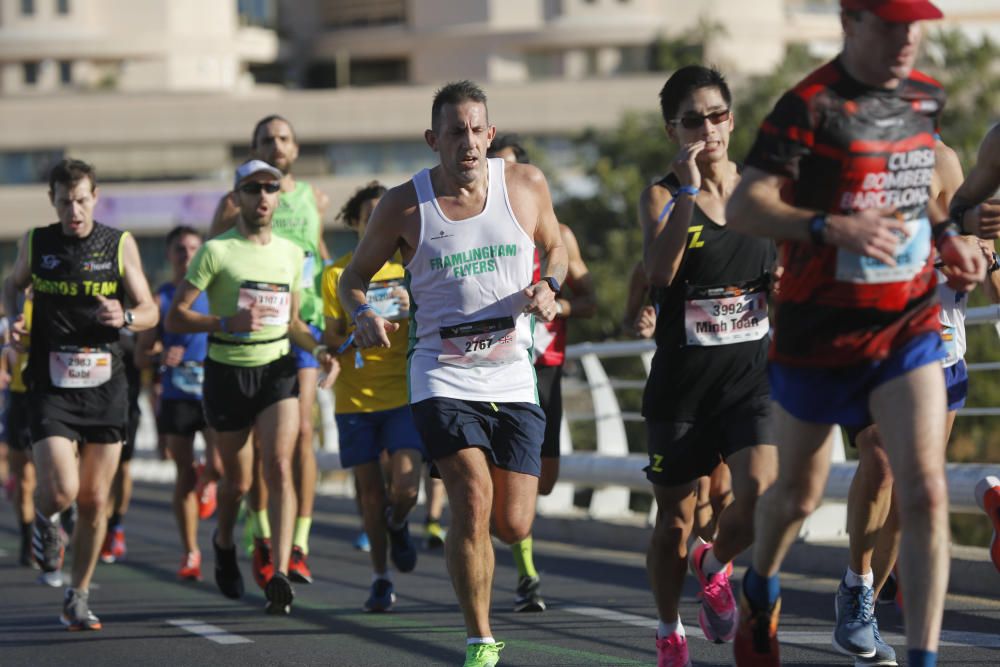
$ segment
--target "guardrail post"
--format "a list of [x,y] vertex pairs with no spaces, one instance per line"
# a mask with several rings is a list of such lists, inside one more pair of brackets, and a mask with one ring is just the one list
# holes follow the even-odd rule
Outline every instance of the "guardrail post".
[[[629,452],[626,434],[619,404],[608,377],[597,355],[593,353],[587,353],[581,357],[580,361],[588,381],[594,407],[597,449],[598,453],[615,456],[627,456]],[[630,490],[622,487],[599,487],[594,490],[590,505],[590,514],[595,518],[613,518],[625,516],[629,511]]]

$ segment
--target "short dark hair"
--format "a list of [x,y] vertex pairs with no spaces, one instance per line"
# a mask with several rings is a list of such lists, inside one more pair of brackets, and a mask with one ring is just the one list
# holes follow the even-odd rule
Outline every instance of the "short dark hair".
[[298,142],[294,128],[288,119],[278,114],[271,114],[258,121],[254,128],[250,144],[252,149],[256,148],[258,135],[261,129],[262,128],[272,122],[279,121],[286,123],[291,131],[293,141]]
[[360,219],[361,206],[366,201],[379,198],[384,195],[387,190],[386,187],[377,181],[371,181],[366,185],[356,190],[350,199],[343,206],[337,216],[337,219],[342,220],[349,226],[353,227],[359,223]]
[[448,83],[436,92],[432,105],[432,130],[436,132],[440,124],[439,116],[442,108],[447,104],[457,104],[470,100],[474,102],[481,103],[486,107],[487,97],[484,91],[475,83],[469,80],[462,80],[456,82]]
[[97,189],[97,179],[95,167],[81,160],[67,158],[54,165],[49,173],[49,191],[53,194],[56,185],[61,184],[71,188],[85,178],[89,178],[92,192]]
[[681,68],[674,72],[663,86],[659,94],[661,112],[665,123],[674,120],[682,103],[690,94],[699,89],[713,87],[719,90],[727,106],[731,106],[732,100],[731,92],[725,78],[716,68],[697,65],[690,65]]
[[517,135],[511,134],[505,134],[494,138],[487,153],[488,157],[494,157],[501,151],[505,149],[510,149],[513,153],[517,163],[529,164],[530,160],[526,151],[520,143]]
[[182,237],[190,235],[196,236],[200,239],[202,239],[202,233],[188,225],[178,225],[173,228],[168,233],[165,240],[168,250],[176,240]]

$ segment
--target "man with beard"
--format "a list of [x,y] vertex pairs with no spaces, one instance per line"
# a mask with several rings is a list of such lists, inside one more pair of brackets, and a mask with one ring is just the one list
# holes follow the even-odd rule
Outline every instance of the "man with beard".
[[[299,315],[317,342],[321,339],[324,322],[320,281],[324,264],[330,257],[322,238],[322,215],[328,205],[328,197],[313,186],[294,177],[291,171],[300,151],[291,122],[278,115],[268,115],[255,124],[251,140],[251,157],[269,163],[282,173],[278,205],[273,215],[272,227],[275,234],[296,244],[303,251],[301,303]],[[318,379],[318,363],[306,350],[293,343],[299,386],[300,425],[293,460],[298,507],[289,576],[298,583],[311,583],[312,575],[307,563],[309,534],[311,526],[317,474],[316,458],[313,446],[314,429],[312,416]],[[254,539],[254,574],[259,585],[263,586],[273,567],[270,556],[270,528],[267,510],[267,492],[258,462],[254,467],[254,481],[250,494],[250,524]],[[220,202],[208,237],[214,238],[234,225],[240,212],[232,192]],[[333,381],[331,376],[324,389]]]
[[[173,333],[210,333],[203,391],[206,421],[217,433],[217,444],[224,472],[218,491],[218,527],[213,539],[216,560],[215,575],[218,586],[225,596],[238,599],[243,593],[243,584],[236,560],[233,530],[240,500],[250,487],[253,455],[247,443],[252,428],[256,431],[274,525],[274,569],[265,586],[268,614],[288,614],[294,594],[288,574],[296,499],[292,483],[291,459],[298,429],[298,391],[295,358],[291,352],[289,339],[327,364],[331,359],[299,317],[302,253],[298,246],[272,233],[272,217],[277,207],[282,172],[261,160],[250,160],[236,170],[234,192],[241,212],[233,229],[204,244],[191,263],[185,280],[177,289],[165,326]],[[208,296],[210,314],[198,313],[192,305],[203,290]]]

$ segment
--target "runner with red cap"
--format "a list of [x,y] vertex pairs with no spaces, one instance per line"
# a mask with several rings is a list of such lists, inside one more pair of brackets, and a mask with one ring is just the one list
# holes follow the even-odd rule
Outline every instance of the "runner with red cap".
[[781,240],[783,274],[776,291],[769,373],[780,462],[778,480],[757,504],[752,565],[743,579],[740,618],[734,645],[736,665],[780,665],[777,631],[780,603],[779,569],[804,520],[821,501],[829,468],[834,425],[860,425],[871,419],[878,425],[892,467],[902,529],[900,576],[906,595],[907,665],[935,665],[949,568],[947,497],[945,475],[945,387],[940,362],[946,355],[941,339],[932,246],[935,242],[950,286],[964,291],[983,278],[986,262],[980,249],[958,239],[960,230],[931,199],[930,186],[935,163],[935,126],[946,97],[939,83],[914,69],[921,31],[919,21],[943,16],[931,2],[911,0],[841,0],[844,45],[837,59],[819,68],[782,97],[763,123],[726,213],[731,229]]

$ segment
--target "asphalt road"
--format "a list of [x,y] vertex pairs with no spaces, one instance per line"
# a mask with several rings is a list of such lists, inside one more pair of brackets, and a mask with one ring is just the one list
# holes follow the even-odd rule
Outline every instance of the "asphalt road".
[[[16,565],[17,537],[7,504],[0,533],[0,666],[58,665],[247,667],[257,665],[332,665],[337,666],[462,665],[465,636],[441,552],[422,552],[415,573],[394,575],[399,602],[392,613],[378,615],[361,612],[371,578],[368,557],[350,546],[359,529],[351,500],[318,497],[309,558],[317,582],[296,587],[297,597],[290,617],[265,616],[263,593],[254,585],[246,559],[241,562],[248,592],[241,601],[226,600],[214,587],[209,541],[213,520],[204,523],[199,534],[206,557],[204,583],[178,583],[174,575],[181,558],[166,485],[138,484],[126,525],[129,553],[124,563],[99,564],[90,603],[105,625],[101,632],[69,633],[58,622],[62,592],[35,583],[37,572]],[[643,554],[536,540],[536,559],[550,610],[542,614],[511,613],[516,574],[508,550],[498,549],[493,622],[494,636],[507,643],[500,665],[655,665],[654,610],[646,581]],[[785,573],[781,636],[785,665],[851,665],[830,647],[836,574],[826,578]],[[1000,600],[952,595],[948,601],[940,665],[1000,665]],[[695,582],[689,577],[682,609],[695,665],[732,665],[730,646],[706,643],[698,629]],[[900,617],[892,607],[879,607],[881,632],[903,654]]]

